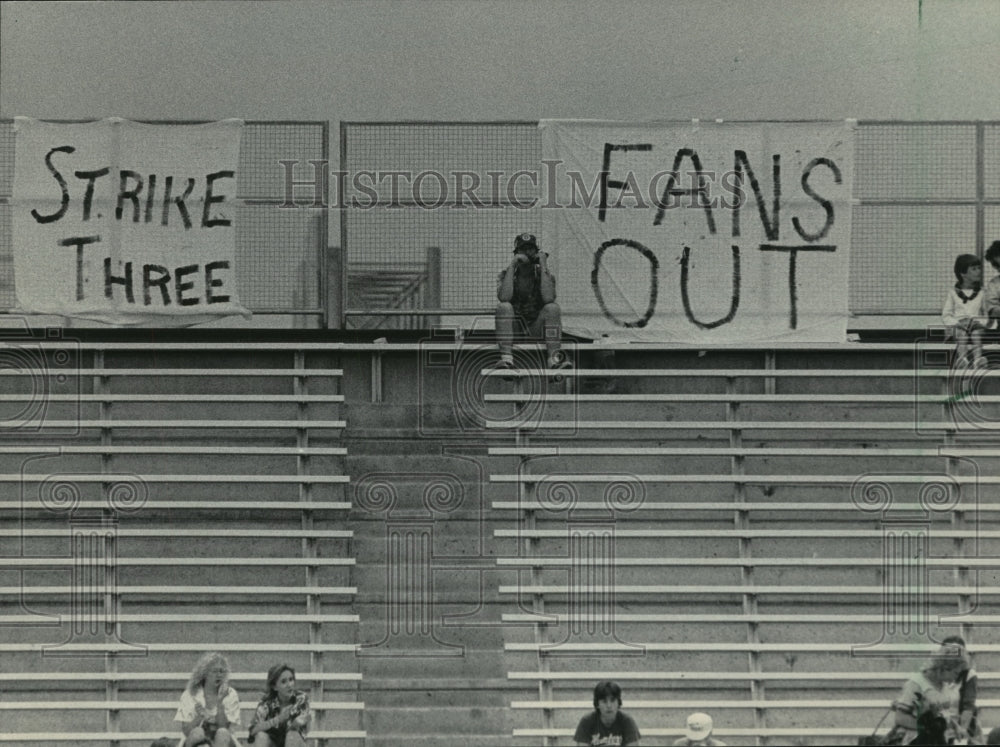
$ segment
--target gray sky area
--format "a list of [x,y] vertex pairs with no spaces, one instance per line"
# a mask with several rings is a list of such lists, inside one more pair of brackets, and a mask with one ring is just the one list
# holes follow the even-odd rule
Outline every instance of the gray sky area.
[[211,2],[0,2],[0,115],[51,118],[121,117],[140,119],[324,119],[336,129],[339,120],[605,118],[630,120],[702,118],[750,119],[873,118],[912,119],[1000,119],[1000,3],[996,0],[818,0],[631,2],[475,2],[468,0],[413,2],[223,1]]

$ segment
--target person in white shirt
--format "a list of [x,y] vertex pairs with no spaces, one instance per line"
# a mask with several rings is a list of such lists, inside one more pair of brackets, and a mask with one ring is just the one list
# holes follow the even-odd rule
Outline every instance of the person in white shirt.
[[[970,363],[977,368],[984,368],[988,363],[983,355],[982,342],[983,332],[990,327],[990,320],[983,314],[983,298],[982,285],[983,269],[981,260],[976,255],[962,254],[955,259],[954,271],[957,281],[954,287],[950,289],[942,311],[942,321],[949,327],[948,337],[957,341],[955,364],[957,368]],[[967,359],[971,350],[971,361]]]
[[[947,725],[949,736],[954,737],[958,733],[955,728],[960,700],[960,687],[956,679],[966,666],[967,661],[962,647],[955,643],[949,643],[941,646],[916,674],[910,677],[904,685],[901,693],[893,703],[897,735],[902,734],[902,744],[909,744],[922,735],[920,721],[923,716],[941,717]],[[921,744],[944,744],[937,741],[922,741]]]
[[188,684],[181,696],[179,706],[174,720],[180,722],[185,737],[183,747],[195,747],[206,744],[212,747],[237,747],[237,743],[232,734],[240,729],[240,711],[238,694],[228,683],[230,669],[227,661],[223,655],[217,652],[209,652],[202,656],[195,665]]
[[685,731],[685,736],[680,738],[673,743],[675,747],[726,747],[726,743],[712,737],[713,719],[706,713],[697,712],[689,715],[686,722]]

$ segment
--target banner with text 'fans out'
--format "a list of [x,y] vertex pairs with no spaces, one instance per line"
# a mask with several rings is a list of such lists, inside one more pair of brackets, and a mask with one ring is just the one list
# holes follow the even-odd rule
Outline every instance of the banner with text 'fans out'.
[[609,122],[547,120],[542,122],[544,169],[542,250],[551,252],[550,266],[556,274],[565,330],[586,336],[685,343],[843,342],[846,336],[855,131],[852,123],[698,123],[633,124]]

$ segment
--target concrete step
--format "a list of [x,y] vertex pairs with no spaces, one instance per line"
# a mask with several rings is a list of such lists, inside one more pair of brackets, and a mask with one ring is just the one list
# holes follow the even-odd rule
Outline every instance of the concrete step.
[[384,706],[400,702],[414,692],[439,691],[469,693],[480,693],[488,697],[497,696],[501,703],[537,692],[523,684],[511,681],[505,676],[490,678],[486,674],[466,679],[459,677],[449,677],[445,679],[427,676],[413,676],[403,680],[372,675],[365,679],[361,686],[366,701]]
[[500,735],[505,734],[509,718],[507,705],[487,706],[476,702],[454,705],[458,692],[436,693],[427,692],[427,697],[422,697],[418,694],[411,694],[412,701],[419,704],[410,706],[394,705],[384,708],[373,706],[366,700],[365,705],[365,727],[369,735],[380,735],[435,734],[445,737],[456,738],[467,735]]
[[[702,431],[692,438],[680,431],[624,429],[584,429],[562,432],[551,429],[528,434],[521,445],[529,447],[593,448],[668,447],[677,448],[726,449],[732,446],[729,434],[723,429]],[[845,430],[807,433],[770,431],[764,438],[757,430],[744,432],[740,446],[747,449],[800,449],[804,448],[845,449],[913,448],[934,452],[943,447],[942,441],[913,431],[900,430],[893,434],[883,431],[874,437],[867,432]],[[490,442],[478,447],[468,438],[458,445],[452,439],[360,438],[351,439],[346,445],[351,456],[378,455],[386,456],[432,454],[447,455],[487,462],[502,458],[487,454],[489,447],[516,447],[514,432],[506,432],[502,442]],[[956,437],[956,445],[971,449],[991,446],[980,439]]]
[[425,402],[394,403],[373,403],[362,400],[352,400],[349,404],[345,403],[341,411],[349,426],[344,434],[350,438],[357,431],[361,429],[375,430],[407,427],[414,428],[421,422],[428,426],[440,429],[454,427],[457,422],[455,418],[455,408],[450,402],[437,404]]
[[[456,439],[428,437],[420,437],[412,430],[399,437],[395,435],[397,428],[390,427],[385,429],[365,428],[363,434],[353,432],[341,442],[351,455],[386,455],[390,456],[426,454],[441,454],[457,451],[478,457],[486,455],[486,447],[474,448],[468,443],[456,443]],[[508,436],[508,440],[514,440]]]
[[381,680],[403,683],[415,678],[438,681],[437,689],[450,687],[449,683],[477,679],[499,679],[506,676],[505,658],[502,649],[502,639],[498,628],[493,644],[484,648],[462,647],[460,634],[453,635],[449,628],[441,637],[441,642],[433,640],[431,635],[410,636],[404,641],[390,638],[383,644],[364,648],[357,654],[357,662],[365,682]]
[[[385,510],[382,505],[392,497],[398,499],[400,507],[423,507],[425,495],[430,499],[432,506],[446,506],[450,508],[461,499],[459,508],[478,508],[476,501],[485,501],[484,505],[488,508],[490,501],[506,499],[512,492],[513,486],[490,482],[489,476],[492,472],[487,464],[483,465],[481,477],[456,474],[449,467],[434,473],[417,465],[409,465],[415,471],[407,471],[407,465],[400,466],[393,457],[385,457],[379,471],[351,474],[351,483],[346,492],[354,506],[369,511]],[[507,473],[517,473],[516,467]],[[468,468],[459,465],[463,470]]]
[[[372,613],[372,617],[363,617],[363,623],[352,638],[366,648],[359,656],[365,659],[392,656],[400,660],[396,666],[411,674],[422,675],[420,659],[458,659],[475,653],[499,660],[500,651],[491,651],[492,646],[501,647],[503,640],[500,618],[503,609],[498,605],[490,605],[491,609],[485,610],[482,615],[476,615],[474,609],[465,608],[469,617],[448,616],[448,610],[437,606],[424,614],[428,619],[425,624],[411,626],[415,632],[407,633],[406,620],[388,620],[388,613],[380,609]],[[450,669],[443,672],[451,679]],[[401,661],[410,656],[410,661]],[[481,627],[471,627],[474,623]]]
[[[513,402],[432,404],[407,403],[346,405],[348,427],[344,435],[349,439],[364,440],[391,439],[462,439],[465,444],[487,445],[509,441],[515,427],[531,436],[542,422],[573,423],[583,421],[627,422],[637,420],[702,422],[707,421],[726,422],[726,404],[718,402],[643,402],[590,401],[585,397],[573,397],[568,401],[530,399],[516,417]],[[943,421],[947,416],[942,407],[908,401],[890,404],[862,403],[773,402],[742,404],[739,418],[744,421],[766,420],[837,421]],[[690,433],[674,431],[635,431],[636,436],[642,440],[657,438],[704,439],[710,433],[695,427]],[[629,437],[626,429],[614,429],[605,434],[616,440]],[[557,434],[561,439],[574,434],[562,428]],[[485,428],[486,421],[508,428]],[[587,437],[595,437],[595,430],[581,431]],[[777,433],[778,438],[788,438],[786,431]],[[977,412],[985,406],[974,405]]]
[[[351,404],[343,406],[341,417],[347,421],[346,437],[354,437],[364,434],[376,434],[381,430],[401,428],[413,429],[425,437],[446,437],[469,430],[477,433],[484,432],[483,425],[484,420],[508,420],[516,410],[514,403],[500,402],[487,402],[480,398],[468,401],[450,396],[435,402],[414,400],[374,403],[355,400]],[[506,393],[497,390],[496,394]]]
[[379,735],[368,732],[365,742],[365,747],[529,747],[534,747],[541,742],[537,740],[528,742],[522,741],[515,743],[509,734],[463,734],[456,736],[451,736],[446,734],[436,735],[420,735],[401,734]]
[[[407,402],[350,404],[344,406],[342,417],[348,422],[344,435],[347,439],[389,437],[398,438],[447,439],[475,437],[484,441],[495,441],[510,437],[502,431],[485,428],[485,422],[528,429],[537,421],[543,419],[565,419],[568,414],[574,417],[578,409],[576,402],[560,403],[542,402],[534,396],[529,403],[519,409],[512,402],[470,402],[448,400],[444,403],[421,403]],[[617,404],[604,402],[606,419],[612,416]]]
[[[434,523],[436,533],[461,525],[466,532],[468,524],[481,524],[487,533],[482,536],[490,537],[494,528],[506,528],[516,525],[517,513],[506,510],[494,510],[490,507],[491,501],[476,501],[466,509],[464,501],[460,508],[450,510],[446,513],[430,510],[414,499],[409,508],[404,500],[399,499],[390,513],[369,511],[355,505],[347,519],[349,525],[354,531],[356,536],[366,536],[385,537],[386,522],[392,522],[397,528],[405,523],[422,524],[428,522]],[[509,495],[499,495],[493,500],[514,500],[517,496]]]
[[[437,567],[462,563],[471,563],[478,567],[487,567],[478,559],[491,557],[495,553],[511,553],[515,548],[504,540],[497,541],[492,536],[493,527],[477,520],[402,520],[389,527],[376,521],[357,522],[351,525],[355,533],[354,555],[360,564],[384,562],[390,550],[389,533],[414,537],[413,541],[423,541],[424,535],[431,544],[431,561]],[[432,558],[448,558],[446,562],[439,564]],[[514,524],[510,523],[507,528],[514,528]]]
[[[461,489],[464,483],[471,485],[488,484],[490,474],[545,473],[620,474],[725,474],[731,471],[731,459],[727,456],[690,456],[598,454],[564,454],[532,456],[526,463],[518,456],[456,456],[445,454],[415,454],[399,455],[379,454],[349,455],[343,469],[350,477],[355,494],[375,484],[389,483],[397,492],[405,486],[410,490],[434,489],[448,493]],[[752,456],[746,458],[744,467],[747,474],[793,475],[805,472],[812,474],[881,474],[907,472],[915,474],[944,474],[949,463],[946,456],[885,456],[873,453],[869,456],[855,452],[844,456]],[[995,472],[1000,464],[1000,457],[975,457],[975,463],[983,474]],[[577,444],[560,444],[567,449]]]
[[[618,520],[668,518],[664,513],[640,516],[639,504],[647,502],[698,501],[724,502],[733,500],[736,484],[724,481],[708,483],[678,483],[642,480],[636,476],[646,474],[729,474],[729,465],[712,470],[710,460],[677,462],[671,457],[647,457],[645,462],[612,457],[546,457],[535,460],[530,468],[536,474],[607,474],[610,479],[592,482],[546,480],[537,484],[532,495],[546,507],[537,514],[538,520],[602,518],[597,514],[587,515],[574,508],[576,502],[592,502],[622,509],[613,515]],[[413,473],[395,470],[389,459],[382,472],[352,476],[352,484],[345,489],[346,497],[353,505],[349,520],[361,522],[372,516],[382,521],[388,516],[405,520],[474,520],[509,522],[514,517],[509,509],[493,509],[493,501],[516,501],[519,495],[517,482],[490,482],[490,475],[517,475],[519,469],[488,471],[482,483],[446,473]],[[851,511],[851,484],[750,484],[743,489],[747,501],[840,501]],[[809,460],[810,474],[881,475],[903,472],[934,476],[937,460],[929,459],[919,464],[912,461],[901,467],[894,461],[882,459],[866,463],[853,459]],[[757,464],[752,468],[757,474],[802,475],[802,464],[792,465],[790,459],[786,469]],[[893,495],[899,500],[917,500],[921,484],[894,484]],[[428,510],[425,496],[432,501]]]
[[352,476],[352,482],[360,481],[367,475],[398,474],[401,481],[422,479],[425,475],[443,475],[452,479],[469,481],[484,480],[490,471],[515,470],[520,459],[515,456],[487,456],[484,447],[479,454],[468,456],[443,454],[435,450],[417,454],[367,454],[349,453],[345,460],[345,471]]
[[383,710],[393,708],[419,707],[424,708],[485,706],[495,708],[507,707],[513,696],[523,691],[510,688],[506,679],[484,676],[467,680],[451,678],[447,679],[412,677],[403,680],[383,678],[373,678],[364,682],[364,702],[367,709]]

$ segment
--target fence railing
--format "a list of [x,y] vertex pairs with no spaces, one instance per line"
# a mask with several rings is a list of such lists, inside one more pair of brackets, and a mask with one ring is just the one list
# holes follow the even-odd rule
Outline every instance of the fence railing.
[[435,246],[427,249],[427,260],[422,263],[398,263],[392,264],[365,262],[351,263],[347,269],[348,286],[347,295],[349,308],[344,311],[345,327],[353,329],[419,329],[434,326],[440,301],[440,252]]

